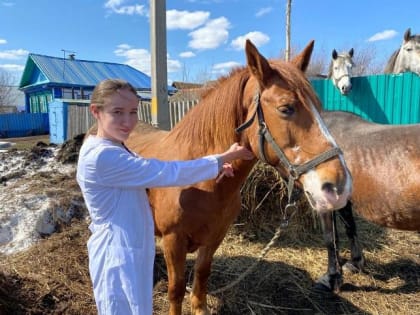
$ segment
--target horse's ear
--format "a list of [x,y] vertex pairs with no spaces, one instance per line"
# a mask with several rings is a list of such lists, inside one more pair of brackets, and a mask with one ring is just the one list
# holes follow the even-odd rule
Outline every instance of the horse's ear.
[[349,56],[352,58],[354,53],[354,49],[352,47],[349,52]]
[[304,49],[304,50],[295,57],[293,59],[291,62],[304,72],[305,72],[309,64],[311,56],[314,46],[314,40],[313,40],[309,42],[309,43]]
[[334,49],[333,48],[332,54],[332,58],[335,60],[338,56],[338,54],[336,50]]
[[248,67],[253,76],[258,80],[261,86],[265,86],[268,84],[268,80],[271,76],[272,70],[266,58],[262,56],[252,42],[248,38],[246,41],[245,48],[247,60]]
[[404,41],[406,42],[410,40],[411,34],[411,30],[409,27],[404,34]]

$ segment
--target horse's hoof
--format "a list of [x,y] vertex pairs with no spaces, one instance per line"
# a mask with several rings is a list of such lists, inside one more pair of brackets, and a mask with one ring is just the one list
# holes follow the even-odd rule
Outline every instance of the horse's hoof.
[[315,282],[314,287],[313,285],[313,290],[317,292],[326,293],[332,293],[332,292],[331,288],[323,284],[324,283]]
[[202,309],[200,310],[192,311],[192,314],[197,315],[210,315],[210,313],[208,309],[202,310]]
[[357,258],[353,258],[352,260],[348,261],[345,262],[342,267],[343,271],[351,273],[357,273],[362,272],[363,268],[365,264],[365,260],[363,256],[363,254],[361,257]]
[[343,280],[341,274],[330,275],[326,273],[315,282],[314,286],[314,290],[321,292],[331,292],[338,293],[343,283]]
[[359,267],[351,262],[347,262],[342,266],[343,272],[356,273],[360,272],[362,270]]

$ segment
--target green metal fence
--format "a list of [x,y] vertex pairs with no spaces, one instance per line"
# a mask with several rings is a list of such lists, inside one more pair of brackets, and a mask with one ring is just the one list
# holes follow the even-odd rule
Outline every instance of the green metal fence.
[[[322,102],[325,110],[339,110],[352,112],[369,121],[385,124],[409,124],[420,123],[420,76],[414,73],[409,72],[402,74],[387,74],[358,77],[352,77],[353,88],[349,95],[345,96],[341,95],[337,88],[333,86],[331,80],[325,79],[312,79],[311,83]],[[186,109],[183,104],[175,102],[169,104],[171,120],[171,128],[181,119],[190,108],[197,104],[198,100],[191,100]],[[142,102],[143,104],[139,109],[139,119],[147,122],[151,122],[150,109],[150,104]]]
[[329,110],[339,110],[352,112],[367,120],[384,124],[407,124],[420,123],[420,76],[414,73],[408,72],[403,74],[387,74],[358,77],[352,78],[352,91],[346,96],[341,95],[337,88],[333,86],[331,80],[310,80],[323,105],[324,109]]

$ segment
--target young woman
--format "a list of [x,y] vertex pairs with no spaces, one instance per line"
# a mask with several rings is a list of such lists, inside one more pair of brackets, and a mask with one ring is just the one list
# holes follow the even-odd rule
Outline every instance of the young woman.
[[162,161],[155,159],[147,159],[129,151],[123,144],[137,123],[138,98],[134,88],[127,82],[120,80],[106,80],[99,83],[94,89],[91,100],[90,109],[97,122],[97,134],[86,138],[80,150],[77,171],[77,180],[83,194],[91,219],[90,229],[92,233],[87,245],[89,257],[89,270],[93,286],[95,300],[99,314],[152,315],[153,267],[155,253],[154,224],[146,193],[146,188],[155,187],[189,185],[216,177],[220,174],[233,177],[233,170],[229,162],[235,159],[254,159],[252,152],[235,143],[226,152],[188,161]]

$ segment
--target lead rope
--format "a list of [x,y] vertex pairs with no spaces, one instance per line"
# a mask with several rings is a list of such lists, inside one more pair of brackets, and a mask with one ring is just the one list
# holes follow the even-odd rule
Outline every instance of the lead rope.
[[333,239],[334,253],[336,265],[336,270],[338,270],[342,267],[340,267],[339,258],[337,241],[337,237],[336,232],[337,234],[336,225],[336,213],[333,211],[332,213],[331,211],[332,221]]
[[[296,202],[291,203],[292,196],[291,192],[288,195],[288,203],[285,208],[283,214],[282,220],[280,224],[277,228],[273,236],[257,257],[257,260],[243,273],[236,279],[232,282],[220,288],[210,292],[210,294],[218,294],[223,292],[231,288],[236,285],[240,282],[252,272],[256,267],[265,257],[270,249],[272,248],[276,241],[280,236],[282,230],[288,227],[290,219],[293,217],[297,209]],[[291,215],[287,218],[288,210],[293,209]]]
[[210,292],[210,294],[218,294],[227,290],[231,288],[237,284],[241,281],[252,272],[255,268],[266,255],[271,247],[273,246],[275,242],[280,236],[281,230],[281,226],[279,226],[276,230],[275,234],[269,242],[264,248],[261,252],[256,261],[243,273],[234,281],[225,286]]

